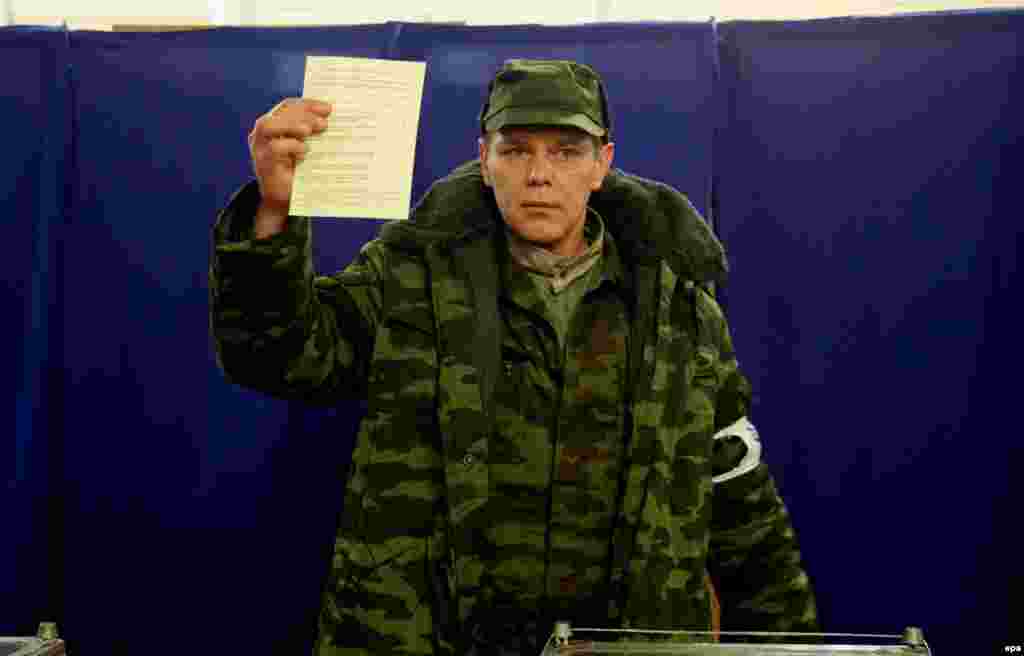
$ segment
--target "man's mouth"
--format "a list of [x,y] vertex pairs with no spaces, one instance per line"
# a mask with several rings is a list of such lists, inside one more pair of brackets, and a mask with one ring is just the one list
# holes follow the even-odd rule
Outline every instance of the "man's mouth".
[[526,208],[537,208],[554,209],[558,207],[558,204],[539,202],[525,202],[521,205]]

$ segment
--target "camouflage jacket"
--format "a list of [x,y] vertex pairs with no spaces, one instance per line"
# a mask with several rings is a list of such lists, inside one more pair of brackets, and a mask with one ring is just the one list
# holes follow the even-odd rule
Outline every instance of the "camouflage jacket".
[[[432,186],[407,222],[389,223],[346,269],[332,276],[313,276],[309,221],[293,218],[285,232],[266,241],[248,239],[259,194],[254,182],[241,190],[217,219],[210,275],[211,323],[220,363],[231,381],[281,397],[328,405],[347,395],[368,399],[368,412],[357,437],[331,571],[320,615],[319,654],[483,654],[469,621],[488,600],[481,586],[486,557],[480,553],[481,535],[490,522],[488,450],[495,425],[494,392],[501,366],[501,325],[497,306],[502,224],[491,193],[482,183],[478,163],[469,162]],[[590,200],[617,244],[632,305],[622,440],[623,468],[610,542],[607,614],[594,623],[627,627],[708,629],[711,606],[703,575],[710,572],[722,605],[723,630],[816,630],[816,606],[786,510],[764,463],[727,481],[712,483],[713,476],[732,470],[748,448],[736,439],[713,439],[714,433],[747,415],[751,389],[737,366],[725,317],[707,289],[727,273],[723,248],[684,196],[660,184],[614,170]]]

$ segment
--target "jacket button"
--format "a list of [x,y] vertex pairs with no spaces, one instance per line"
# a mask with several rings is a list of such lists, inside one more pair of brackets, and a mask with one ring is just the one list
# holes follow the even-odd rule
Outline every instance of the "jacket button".
[[470,454],[466,454],[463,460],[464,464],[468,466],[472,464],[473,460],[473,456]]

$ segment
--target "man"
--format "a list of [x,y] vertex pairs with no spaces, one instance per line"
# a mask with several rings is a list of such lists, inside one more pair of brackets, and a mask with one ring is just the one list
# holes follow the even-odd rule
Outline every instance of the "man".
[[280,396],[327,404],[349,394],[369,400],[354,452],[332,566],[324,594],[317,654],[538,654],[556,618],[587,626],[709,630],[718,594],[722,629],[815,630],[816,607],[785,509],[759,453],[761,444],[746,418],[750,388],[737,367],[725,319],[708,289],[727,269],[722,248],[684,196],[668,187],[611,170],[614,148],[603,85],[592,68],[572,62],[512,60],[492,80],[481,116],[479,157],[433,185],[407,222],[389,223],[344,271],[324,278],[312,276],[309,221],[287,215],[295,163],[305,154],[304,138],[325,128],[331,107],[315,101],[287,100],[255,123],[249,142],[257,180],[237,193],[217,221],[211,275],[212,327],[222,365],[232,381]]

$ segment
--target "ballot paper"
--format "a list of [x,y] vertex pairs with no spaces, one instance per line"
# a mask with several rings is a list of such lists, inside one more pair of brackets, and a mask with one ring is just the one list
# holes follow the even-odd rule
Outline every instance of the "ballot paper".
[[296,216],[388,219],[408,219],[415,148],[426,63],[356,58],[311,56],[306,59],[303,97],[327,101],[333,105],[326,131],[307,138],[308,154],[296,168],[289,213]]

